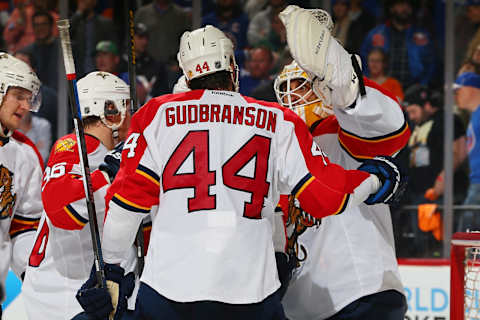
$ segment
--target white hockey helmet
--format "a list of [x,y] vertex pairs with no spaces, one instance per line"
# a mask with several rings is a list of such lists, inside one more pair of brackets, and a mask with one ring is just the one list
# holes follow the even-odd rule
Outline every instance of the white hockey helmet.
[[[332,106],[326,104],[326,99],[314,93],[312,88],[312,84],[310,79],[305,71],[299,67],[297,63],[294,60],[292,63],[285,66],[280,74],[276,78],[274,82],[274,89],[278,103],[294,111],[306,122],[309,127],[315,122],[328,116],[334,113]],[[301,82],[296,87],[292,89],[292,81],[297,80]]]
[[10,86],[11,87],[18,87],[26,89],[32,93],[32,97],[30,103],[30,110],[36,112],[39,108],[41,104],[41,96],[39,92],[41,82],[28,64],[13,56],[4,52],[0,52],[0,105]]
[[[127,102],[130,98],[129,86],[120,78],[110,73],[106,72],[95,71],[88,74],[77,82],[77,87],[80,107],[82,118],[90,116],[98,116],[106,126],[113,130],[117,130],[121,125],[126,116],[127,106]],[[105,116],[121,115],[121,122],[114,124],[108,124]]]
[[235,91],[238,91],[238,67],[235,60],[233,43],[222,31],[208,24],[207,26],[197,29],[191,32],[187,31],[181,36],[179,50],[177,57],[179,64],[182,69],[187,81],[198,78],[220,71],[227,71],[231,73]]

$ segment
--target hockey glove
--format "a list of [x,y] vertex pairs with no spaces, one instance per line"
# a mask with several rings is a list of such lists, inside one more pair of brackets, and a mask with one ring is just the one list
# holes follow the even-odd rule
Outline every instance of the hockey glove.
[[127,307],[127,298],[132,294],[135,283],[135,275],[131,272],[124,276],[124,269],[119,266],[111,264],[105,264],[105,275],[107,284],[107,288],[99,288],[94,267],[92,269],[90,277],[77,293],[76,298],[90,319],[107,319],[120,320]]
[[122,151],[123,150],[124,142],[122,142],[118,144],[112,150],[105,155],[103,163],[100,164],[99,169],[107,174],[111,183],[112,183],[118,171],[119,171]]
[[290,256],[283,252],[275,252],[275,257],[277,266],[277,270],[281,286],[279,289],[280,298],[283,298],[287,290],[295,268],[297,264],[297,260],[294,255],[290,255]]
[[403,195],[406,189],[408,178],[401,168],[397,160],[388,156],[378,156],[367,160],[357,169],[359,170],[368,172],[377,176],[382,184],[378,191],[375,193],[370,195],[364,202],[369,205],[381,203],[389,204],[390,205],[398,203]]

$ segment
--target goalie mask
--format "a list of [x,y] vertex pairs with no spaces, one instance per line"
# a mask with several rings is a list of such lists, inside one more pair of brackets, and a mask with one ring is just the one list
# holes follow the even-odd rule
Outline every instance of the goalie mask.
[[[88,74],[77,82],[78,95],[82,118],[90,116],[98,116],[104,125],[115,131],[121,126],[126,116],[127,106],[127,102],[130,98],[129,87],[123,80],[114,75],[107,72],[102,72],[96,71]],[[116,116],[121,115],[119,123],[109,124],[106,118],[112,116]]]
[[234,86],[234,90],[238,91],[239,86],[238,81],[238,67],[235,61],[233,43],[222,31],[210,25],[195,30],[191,32],[187,31],[181,36],[179,50],[177,57],[179,64],[182,69],[187,81],[198,78],[220,71],[226,71],[230,72]]
[[312,89],[312,84],[306,72],[299,67],[295,61],[290,64],[285,66],[281,73],[276,77],[274,84],[274,88],[277,100],[279,104],[292,110],[300,116],[304,120],[308,127],[310,127],[317,121],[327,117],[333,113],[332,106],[327,104],[328,99],[325,99],[321,94],[320,96],[314,93]]
[[31,92],[32,96],[30,102],[30,111],[37,112],[41,104],[41,97],[39,93],[41,82],[32,70],[29,65],[17,58],[7,53],[0,52],[0,105],[10,86],[11,87],[18,87],[23,88]]

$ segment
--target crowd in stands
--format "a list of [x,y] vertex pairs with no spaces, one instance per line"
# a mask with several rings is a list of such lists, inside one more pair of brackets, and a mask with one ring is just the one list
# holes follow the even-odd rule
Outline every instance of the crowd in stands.
[[[444,108],[454,108],[459,112],[455,117],[454,130],[455,204],[480,204],[480,164],[480,155],[476,151],[476,137],[480,132],[480,120],[476,120],[480,94],[480,44],[480,0],[455,1],[455,44],[454,65],[457,78],[455,90],[456,106],[445,106],[443,72],[446,62],[443,54],[445,29],[445,1],[437,0],[330,0],[330,12],[335,23],[332,33],[350,52],[361,56],[364,74],[392,93],[392,97],[398,100],[409,122],[412,133],[408,146],[400,153],[411,173],[410,186],[403,205],[418,205],[418,210],[407,212],[398,207],[393,212],[398,254],[406,256],[436,256],[440,253],[442,216],[435,205],[442,203],[444,170],[443,165]],[[202,25],[212,24],[225,32],[235,45],[235,56],[240,69],[240,92],[258,99],[276,101],[272,83],[276,75],[292,59],[287,46],[285,29],[277,15],[290,3],[314,9],[326,1],[272,0],[201,0]],[[0,26],[3,30],[0,49],[13,54],[26,62],[35,70],[41,81],[42,106],[39,112],[24,119],[22,129],[37,145],[46,161],[51,143],[57,138],[57,110],[64,105],[57,106],[57,89],[64,76],[57,28],[55,22],[59,17],[59,0],[0,0]],[[176,57],[180,36],[192,27],[192,0],[137,0],[135,15],[135,46],[138,101],[143,104],[152,97],[170,92],[181,74]],[[80,77],[94,70],[112,72],[128,82],[128,65],[126,27],[122,10],[123,1],[105,0],[69,0],[69,14],[72,43],[77,75]],[[469,211],[455,214],[455,230],[480,229],[480,212]]]

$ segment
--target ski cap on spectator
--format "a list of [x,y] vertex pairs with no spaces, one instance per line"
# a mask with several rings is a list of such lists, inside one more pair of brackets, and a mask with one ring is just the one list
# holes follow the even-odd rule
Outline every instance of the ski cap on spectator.
[[480,75],[477,74],[473,72],[465,72],[458,76],[453,85],[453,89],[457,89],[464,86],[474,87],[475,88],[480,89]]
[[403,99],[402,106],[406,107],[410,105],[418,105],[422,108],[430,99],[430,91],[427,86],[419,84],[415,84],[408,88],[405,92],[404,101]]
[[148,30],[147,26],[143,23],[137,23],[134,28],[135,34],[139,36],[148,36]]
[[118,56],[120,54],[119,53],[118,49],[115,43],[111,41],[107,41],[105,40],[97,43],[94,54],[95,55],[99,52],[106,52],[111,53]]

